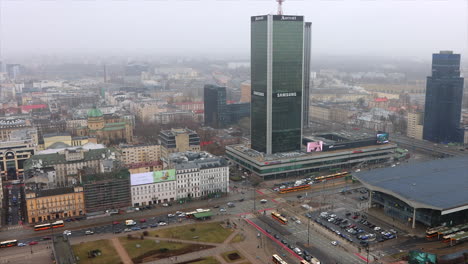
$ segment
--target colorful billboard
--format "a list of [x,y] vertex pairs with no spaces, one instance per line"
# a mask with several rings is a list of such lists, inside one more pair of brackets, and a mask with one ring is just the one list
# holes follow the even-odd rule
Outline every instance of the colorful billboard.
[[308,142],[307,145],[307,152],[317,152],[322,151],[323,147],[323,141],[319,141],[315,142]]
[[137,185],[148,184],[164,182],[171,181],[175,181],[176,179],[175,173],[175,169],[169,169],[171,170],[166,170],[150,172],[134,174],[131,174],[131,184],[132,186]]
[[377,137],[377,144],[382,144],[387,143],[389,142],[388,138],[389,140],[389,134],[384,132],[379,132],[376,137]]

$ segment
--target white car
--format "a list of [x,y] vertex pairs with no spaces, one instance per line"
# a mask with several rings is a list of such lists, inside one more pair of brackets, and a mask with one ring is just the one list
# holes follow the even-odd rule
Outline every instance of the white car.
[[133,231],[129,228],[126,228],[125,227],[124,232],[130,232]]
[[228,211],[224,208],[220,208],[220,212],[225,212]]
[[328,222],[331,222],[335,220],[334,218],[330,218],[329,217]]
[[159,222],[158,225],[161,226],[165,226],[168,224],[165,222]]
[[267,200],[265,199],[260,200],[261,203],[267,203]]
[[374,229],[374,231],[378,231],[382,229],[378,226],[377,225]]
[[18,247],[23,247],[27,245],[28,244],[22,243],[18,243]]
[[176,216],[173,214],[169,214],[166,216],[170,218]]
[[168,207],[170,205],[166,203],[165,203],[161,205],[164,207]]
[[71,231],[67,230],[66,230],[62,233],[65,235],[70,236],[71,235]]
[[336,241],[331,241],[331,243],[333,246],[337,246],[338,244],[338,242]]
[[87,230],[86,232],[85,230],[85,235],[91,235],[95,233],[91,230]]
[[301,224],[301,221],[299,219],[295,221],[297,224]]

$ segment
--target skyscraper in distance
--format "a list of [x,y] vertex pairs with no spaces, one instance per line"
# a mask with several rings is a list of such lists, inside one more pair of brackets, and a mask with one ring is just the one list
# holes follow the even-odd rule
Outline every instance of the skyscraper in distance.
[[204,122],[206,126],[210,126],[214,128],[221,128],[225,126],[228,121],[226,103],[226,87],[222,87],[220,86],[208,84],[204,86]]
[[460,127],[460,123],[463,91],[464,80],[460,75],[460,54],[455,54],[451,51],[441,51],[437,54],[433,54],[432,61],[432,76],[427,77],[426,93],[423,130],[423,139],[433,142],[463,142],[463,131]]
[[252,149],[269,154],[300,150],[302,137],[303,108],[304,68],[304,16],[278,15],[251,16],[251,145]]

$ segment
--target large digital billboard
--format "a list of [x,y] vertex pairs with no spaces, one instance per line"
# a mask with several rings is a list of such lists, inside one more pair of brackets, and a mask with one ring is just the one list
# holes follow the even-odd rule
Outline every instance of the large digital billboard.
[[323,147],[323,141],[318,141],[314,142],[308,142],[307,145],[307,152],[317,152],[322,151]]
[[138,185],[156,183],[170,181],[174,181],[176,180],[175,173],[175,169],[169,169],[171,170],[166,170],[150,172],[134,174],[131,174],[131,186]]
[[389,134],[385,132],[379,132],[376,137],[377,137],[377,144],[384,144],[389,142]]

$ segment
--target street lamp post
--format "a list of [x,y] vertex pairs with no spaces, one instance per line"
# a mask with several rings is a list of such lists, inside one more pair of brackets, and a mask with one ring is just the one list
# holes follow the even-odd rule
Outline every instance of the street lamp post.
[[[308,229],[307,236],[307,243],[309,247],[310,245],[310,219],[308,216],[308,222],[307,231]],[[310,214],[310,210],[309,208],[309,212]]]

